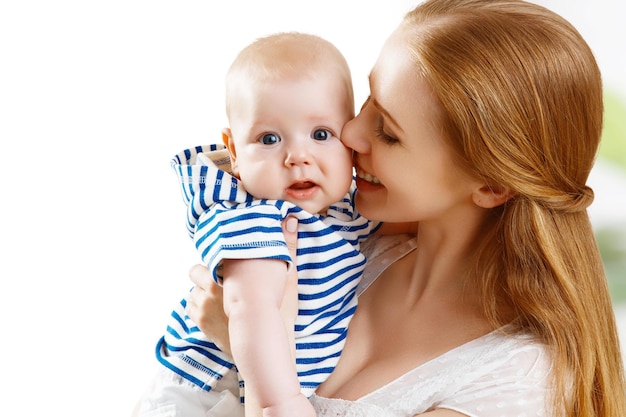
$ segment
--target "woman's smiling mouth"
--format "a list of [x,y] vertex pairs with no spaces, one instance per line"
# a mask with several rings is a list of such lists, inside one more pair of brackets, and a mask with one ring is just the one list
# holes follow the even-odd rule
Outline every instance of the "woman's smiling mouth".
[[357,165],[356,170],[357,177],[371,183],[379,185],[381,184],[379,179],[378,178],[363,170],[359,167]]

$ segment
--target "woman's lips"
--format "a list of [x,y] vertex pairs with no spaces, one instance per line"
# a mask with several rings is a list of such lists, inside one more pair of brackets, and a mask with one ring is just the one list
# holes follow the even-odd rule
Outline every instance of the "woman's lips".
[[369,173],[361,168],[357,165],[355,165],[356,177],[356,185],[357,189],[361,192],[373,192],[378,191],[384,188],[379,179],[375,176]]
[[380,181],[378,178],[363,170],[359,167],[357,165],[356,170],[357,177],[367,182],[378,185],[381,185]]

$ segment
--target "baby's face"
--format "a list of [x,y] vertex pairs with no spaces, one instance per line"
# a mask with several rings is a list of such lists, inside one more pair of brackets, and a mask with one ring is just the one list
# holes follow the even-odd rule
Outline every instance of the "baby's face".
[[231,128],[230,148],[234,172],[241,180],[246,190],[256,198],[288,200],[311,213],[323,213],[329,205],[342,199],[350,186],[352,178],[352,167],[351,150],[343,145],[339,138],[344,124],[352,118],[351,102],[347,98],[345,87],[340,77],[321,74],[314,79],[285,79],[270,83],[251,83],[250,88],[240,95],[230,116]]

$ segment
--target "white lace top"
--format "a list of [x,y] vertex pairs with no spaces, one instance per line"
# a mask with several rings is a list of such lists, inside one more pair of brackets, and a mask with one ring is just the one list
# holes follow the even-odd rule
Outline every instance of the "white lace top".
[[[316,409],[318,417],[340,416],[345,417],[409,417],[437,408],[451,409],[472,417],[513,417],[550,416],[549,407],[549,374],[551,363],[545,347],[526,335],[506,335],[506,327],[469,342],[415,368],[385,386],[354,401],[324,398],[313,395],[311,400]],[[364,278],[361,291],[365,290],[385,267],[415,247],[412,239],[394,237],[370,238],[372,246],[368,249],[368,276]]]

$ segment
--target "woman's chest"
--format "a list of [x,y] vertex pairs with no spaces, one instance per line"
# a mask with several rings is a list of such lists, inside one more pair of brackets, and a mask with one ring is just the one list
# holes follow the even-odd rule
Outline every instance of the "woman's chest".
[[411,333],[403,330],[396,323],[385,326],[380,325],[382,317],[372,320],[364,315],[354,317],[349,327],[348,336],[341,358],[337,366],[327,381],[318,388],[317,393],[322,396],[354,400],[386,384],[413,367],[419,360],[413,351],[406,348],[414,343],[411,339]]
[[[355,400],[386,385],[419,366],[470,340],[483,335],[489,331],[485,321],[451,299],[429,297],[419,300],[406,296],[410,289],[404,285],[381,285],[377,283],[368,289],[368,293],[361,298],[355,315],[349,326],[348,335],[341,359],[329,379],[317,389],[318,395],[349,400]],[[381,275],[379,283],[384,279],[395,279]]]

